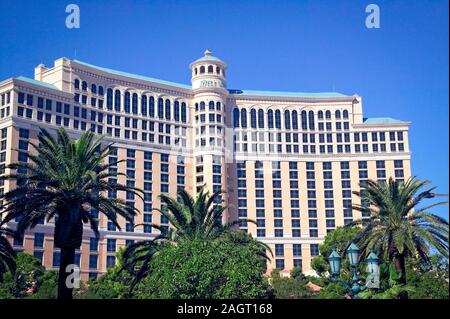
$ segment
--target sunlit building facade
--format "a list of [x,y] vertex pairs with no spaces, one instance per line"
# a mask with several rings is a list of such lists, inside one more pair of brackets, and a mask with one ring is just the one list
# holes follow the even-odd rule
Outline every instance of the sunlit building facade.
[[[98,276],[116,263],[116,251],[132,242],[152,238],[160,232],[145,223],[155,223],[169,227],[168,221],[152,208],[160,208],[159,193],[174,195],[180,187],[194,194],[204,185],[211,191],[225,190],[223,201],[230,206],[224,220],[253,219],[257,224],[241,222],[240,227],[271,246],[274,255],[267,269],[279,268],[286,274],[295,266],[301,267],[305,273],[312,273],[310,264],[327,232],[354,220],[369,217],[351,209],[351,205],[362,201],[351,192],[362,188],[368,179],[386,181],[390,176],[401,181],[410,175],[410,155],[408,137],[409,123],[388,118],[363,118],[361,96],[336,93],[311,93],[238,90],[227,88],[227,65],[206,50],[204,56],[190,64],[192,85],[180,84],[94,66],[80,61],[63,58],[56,60],[53,67],[36,66],[34,79],[20,76],[0,82],[0,128],[1,132],[0,173],[8,173],[5,164],[28,160],[27,155],[33,151],[29,143],[36,140],[40,127],[51,131],[63,126],[75,139],[87,130],[106,136],[105,141],[114,142],[114,153],[108,160],[125,159],[115,169],[127,175],[116,178],[119,182],[144,189],[144,202],[128,193],[107,194],[120,197],[141,211],[134,220],[136,227],[119,218],[120,231],[104,216],[98,216],[101,236],[97,239],[86,225],[82,246],[77,252],[76,261],[80,266],[83,279]],[[59,268],[60,251],[53,245],[53,222],[44,221],[26,233],[23,240],[11,240],[15,250],[28,252],[40,259],[47,268]],[[0,185],[0,193],[8,192],[15,184],[8,181]]]

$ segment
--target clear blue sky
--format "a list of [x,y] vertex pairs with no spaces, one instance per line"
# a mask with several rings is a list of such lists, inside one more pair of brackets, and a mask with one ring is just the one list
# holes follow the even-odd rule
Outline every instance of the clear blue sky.
[[[20,75],[33,76],[33,68],[41,62],[51,66],[54,59],[64,56],[107,67],[177,82],[189,84],[190,75],[188,64],[200,56],[206,48],[229,64],[228,83],[230,88],[290,91],[336,91],[347,94],[360,94],[363,99],[363,110],[366,117],[386,116],[413,122],[410,131],[413,174],[424,179],[430,179],[440,192],[448,193],[449,96],[448,5],[447,0],[419,1],[298,1],[248,1],[244,0],[204,1],[42,1],[0,0],[0,79]],[[71,2],[79,5],[81,12],[81,28],[77,30],[65,28],[65,6]],[[370,3],[378,4],[381,11],[381,29],[366,29],[365,24],[365,6]],[[448,206],[434,210],[448,219]]]

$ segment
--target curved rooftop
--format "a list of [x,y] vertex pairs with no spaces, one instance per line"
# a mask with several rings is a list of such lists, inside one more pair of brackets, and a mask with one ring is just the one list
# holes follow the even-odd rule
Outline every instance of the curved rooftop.
[[294,92],[272,91],[248,90],[230,89],[229,92],[234,95],[253,96],[257,96],[280,97],[303,97],[318,98],[341,97],[348,97],[350,96],[335,92]]
[[192,89],[191,85],[182,84],[174,82],[163,80],[158,79],[146,76],[129,73],[127,72],[119,71],[107,68],[96,66],[82,61],[76,60],[72,60],[73,62],[92,68],[96,69],[100,71],[114,75],[122,76],[139,80],[147,81],[166,85],[173,86],[179,88],[188,89]]
[[363,121],[364,124],[389,124],[402,123],[406,123],[406,122],[392,118],[388,117],[375,117],[371,118],[364,118]]
[[212,52],[209,50],[205,50],[204,55],[204,56],[196,60],[189,65],[191,66],[200,62],[217,62],[221,64],[225,65],[225,62],[224,62],[218,58],[212,55]]

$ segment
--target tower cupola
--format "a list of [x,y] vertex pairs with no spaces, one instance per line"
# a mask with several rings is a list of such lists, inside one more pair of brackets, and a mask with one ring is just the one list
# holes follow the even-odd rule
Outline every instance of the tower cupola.
[[192,88],[197,91],[209,90],[213,89],[226,90],[226,77],[225,72],[228,66],[223,61],[216,57],[211,54],[213,53],[209,50],[206,50],[203,57],[200,58],[190,64],[190,68],[192,73],[191,84],[192,82]]

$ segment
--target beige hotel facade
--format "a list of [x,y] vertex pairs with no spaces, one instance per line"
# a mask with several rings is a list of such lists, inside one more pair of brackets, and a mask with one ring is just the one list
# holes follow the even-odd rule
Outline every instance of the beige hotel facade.
[[[223,201],[231,206],[225,217],[228,221],[247,217],[257,223],[241,223],[240,227],[271,246],[274,256],[268,266],[269,271],[277,266],[286,274],[295,266],[300,266],[307,275],[313,273],[310,264],[327,232],[354,220],[366,217],[351,209],[351,205],[362,201],[351,192],[362,188],[368,179],[385,181],[390,177],[401,180],[410,176],[410,155],[408,139],[409,123],[389,118],[363,118],[361,96],[336,93],[275,92],[227,89],[227,65],[207,50],[203,56],[189,65],[192,75],[191,86],[113,70],[65,58],[56,59],[53,67],[37,65],[33,79],[21,76],[0,81],[0,128],[1,134],[0,173],[4,175],[8,163],[27,160],[27,153],[33,151],[28,143],[36,140],[40,127],[51,131],[63,126],[74,138],[88,129],[115,143],[115,154],[108,160],[125,159],[116,169],[127,175],[118,177],[118,181],[144,189],[144,201],[127,194],[108,194],[122,197],[141,211],[135,219],[136,228],[121,219],[122,231],[117,230],[103,215],[98,216],[101,236],[97,239],[86,225],[82,245],[76,256],[83,279],[97,276],[116,263],[116,252],[130,243],[154,237],[159,232],[144,223],[152,222],[168,226],[167,220],[151,209],[160,207],[159,193],[175,195],[178,188],[184,188],[194,195],[203,184],[211,191],[224,189]],[[47,269],[59,268],[59,250],[53,246],[53,223],[43,221],[25,234],[23,241],[11,240],[16,251],[24,251],[40,258]],[[15,185],[8,181],[0,186],[0,193],[6,192]]]

